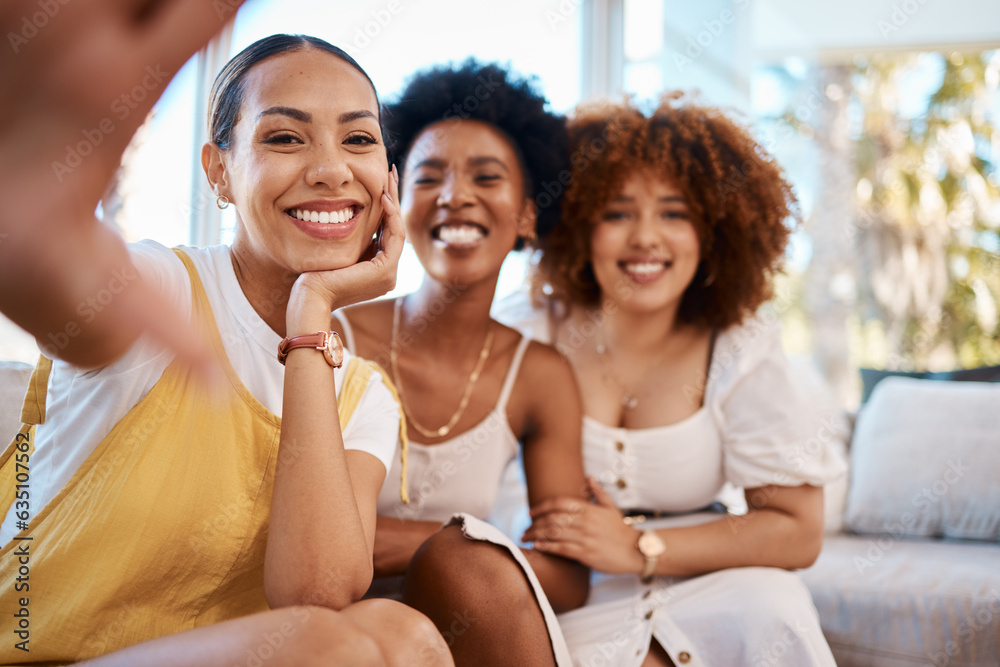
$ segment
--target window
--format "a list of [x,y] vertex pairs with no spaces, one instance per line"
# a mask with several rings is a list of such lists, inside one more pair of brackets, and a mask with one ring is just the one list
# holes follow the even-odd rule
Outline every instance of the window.
[[800,200],[804,225],[793,237],[779,289],[783,296],[786,349],[811,355],[846,404],[858,400],[857,366],[939,370],[1000,363],[999,312],[1000,301],[1000,175],[996,167],[1000,154],[1000,51],[1000,5],[986,0],[964,0],[946,5],[920,2],[843,0],[834,6],[788,0],[708,0],[694,4],[672,0],[622,0],[621,88],[653,103],[662,88],[699,89],[702,103],[726,108],[747,122],[784,169]]

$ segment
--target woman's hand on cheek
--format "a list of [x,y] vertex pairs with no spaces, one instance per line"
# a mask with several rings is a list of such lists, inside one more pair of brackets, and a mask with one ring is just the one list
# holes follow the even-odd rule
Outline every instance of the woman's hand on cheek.
[[534,543],[534,548],[542,552],[574,559],[598,571],[609,573],[639,573],[643,564],[643,559],[636,547],[638,532],[623,522],[621,513],[607,494],[593,478],[587,478],[588,486],[595,500],[594,504],[585,503],[578,498],[557,498],[546,500],[529,511],[533,521],[522,537],[522,541]]
[[336,309],[382,296],[395,287],[397,267],[405,241],[405,230],[401,216],[398,199],[398,177],[394,167],[387,186],[381,196],[382,217],[381,246],[370,259],[363,258],[353,265],[328,271],[307,272],[300,275],[293,286],[290,300],[288,318],[293,317],[293,306],[317,301],[323,304],[327,315]]

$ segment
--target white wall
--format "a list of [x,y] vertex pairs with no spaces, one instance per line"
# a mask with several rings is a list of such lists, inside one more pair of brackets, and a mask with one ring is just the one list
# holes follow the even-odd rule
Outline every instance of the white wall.
[[858,53],[893,50],[933,50],[965,47],[978,50],[1000,46],[1000,3],[996,0],[839,0],[835,2],[804,2],[800,0],[749,0],[753,5],[752,49],[759,61],[775,61],[790,55],[815,55],[836,58]]

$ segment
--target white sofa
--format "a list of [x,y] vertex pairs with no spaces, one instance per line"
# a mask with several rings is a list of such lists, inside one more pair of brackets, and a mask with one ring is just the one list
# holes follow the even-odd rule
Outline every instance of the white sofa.
[[32,370],[31,366],[22,362],[0,361],[0,448],[5,449],[20,428],[20,414],[24,396]]
[[841,528],[827,535],[819,560],[801,575],[811,591],[826,636],[841,667],[897,667],[923,665],[958,667],[997,667],[1000,663],[1000,384],[888,378],[879,383],[858,416],[851,440],[849,483]]

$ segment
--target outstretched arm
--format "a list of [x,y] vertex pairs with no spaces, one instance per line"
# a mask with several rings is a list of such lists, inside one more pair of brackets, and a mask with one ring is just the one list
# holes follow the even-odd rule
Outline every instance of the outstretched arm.
[[[242,0],[214,3],[201,0],[154,1],[110,0],[82,3],[51,3],[55,11],[40,28],[32,17],[42,13],[34,0],[10,0],[0,14],[0,27],[10,43],[0,58],[0,202],[0,311],[37,338],[42,351],[87,368],[105,365],[122,355],[143,331],[149,331],[190,362],[207,364],[208,346],[185,326],[186,319],[151,287],[138,279],[122,281],[122,276],[137,275],[120,236],[94,219],[94,211],[129,141],[180,66],[234,15]],[[87,308],[88,301],[113,292],[111,301],[102,300],[100,309]]]

